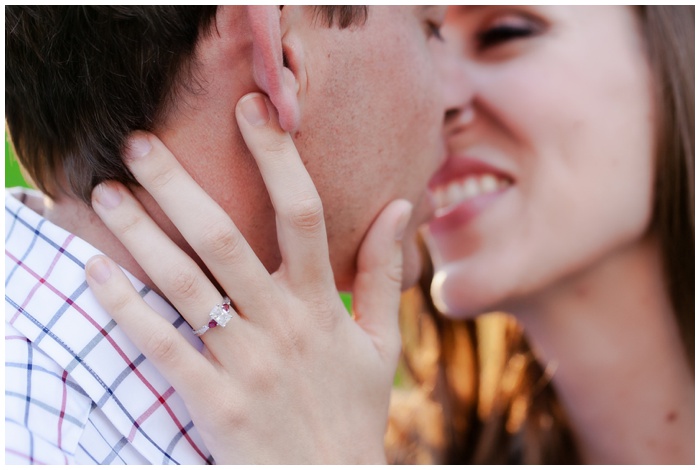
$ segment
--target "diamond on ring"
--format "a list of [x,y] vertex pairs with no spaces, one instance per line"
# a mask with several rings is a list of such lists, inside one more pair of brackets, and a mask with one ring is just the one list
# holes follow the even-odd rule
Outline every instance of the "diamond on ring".
[[230,300],[226,295],[223,299],[221,304],[215,305],[209,313],[210,321],[202,327],[196,330],[192,330],[196,336],[200,336],[208,330],[217,326],[225,327],[228,322],[232,319],[232,315],[228,313],[230,309]]

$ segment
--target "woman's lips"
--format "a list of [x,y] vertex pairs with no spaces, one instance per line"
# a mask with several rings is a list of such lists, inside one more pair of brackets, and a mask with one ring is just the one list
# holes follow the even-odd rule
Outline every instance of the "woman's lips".
[[512,178],[499,169],[473,158],[465,157],[450,157],[445,164],[429,183],[432,198],[435,209],[435,217],[430,223],[431,232],[438,233],[453,229],[469,222],[474,218],[512,186],[514,182]]

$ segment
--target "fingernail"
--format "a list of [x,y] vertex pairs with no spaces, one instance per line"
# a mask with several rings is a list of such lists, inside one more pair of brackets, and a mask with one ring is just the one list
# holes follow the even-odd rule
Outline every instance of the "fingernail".
[[150,141],[146,136],[137,134],[135,134],[129,141],[127,152],[131,158],[142,158],[150,152],[152,148]]
[[254,96],[246,97],[240,104],[242,113],[250,125],[257,127],[261,126],[269,122],[269,113],[264,98],[260,95],[252,95]]
[[93,195],[96,201],[105,208],[112,209],[118,206],[122,200],[122,196],[119,190],[106,183],[100,183],[93,191]]
[[100,284],[104,284],[110,279],[111,275],[111,270],[109,265],[104,259],[100,257],[96,257],[88,262],[86,266],[86,270],[88,275]]
[[403,240],[404,235],[409,222],[412,211],[412,205],[407,202],[407,206],[404,211],[399,218],[396,224],[395,231],[395,240],[399,241]]

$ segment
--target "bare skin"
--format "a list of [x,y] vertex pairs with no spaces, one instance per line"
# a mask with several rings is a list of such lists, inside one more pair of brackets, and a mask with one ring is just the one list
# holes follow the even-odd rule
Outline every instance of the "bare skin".
[[512,6],[456,7],[449,10],[443,31],[449,45],[460,54],[471,101],[447,122],[450,152],[447,169],[437,176],[443,187],[490,175],[493,191],[476,194],[442,192],[444,208],[430,224],[429,242],[436,268],[432,295],[447,316],[465,318],[491,311],[511,312],[521,321],[541,363],[553,370],[553,384],[570,420],[585,463],[692,463],[694,456],[694,382],[664,280],[660,243],[652,225],[656,159],[655,130],[660,114],[653,104],[653,76],[638,10],[624,6],[548,6]]
[[[246,105],[264,100],[258,93],[242,98],[236,114],[242,132],[259,165],[276,210],[282,265],[270,275],[221,208],[202,191],[157,137],[138,132],[131,143],[148,141],[150,149],[140,156],[141,151],[132,149],[129,168],[169,215],[233,301],[232,318],[225,328],[213,328],[202,336],[206,349],[201,355],[174,328],[146,305],[114,262],[101,255],[90,260],[86,266],[88,283],[96,296],[140,350],[152,361],[182,396],[199,431],[217,463],[384,463],[383,440],[393,375],[400,349],[397,315],[401,280],[402,250],[401,240],[410,216],[410,203],[402,201],[391,202],[374,223],[359,251],[353,317],[348,316],[338,296],[329,260],[323,212],[319,198],[289,135],[280,130],[273,113],[255,126],[246,121]],[[195,329],[209,321],[200,306],[221,304],[221,294],[194,262],[163,234],[125,187],[107,182],[93,190],[95,211],[123,244],[136,255],[147,273]],[[214,243],[203,228],[232,234],[225,244]],[[333,379],[338,370],[355,377],[351,383]],[[182,205],[197,207],[197,217],[186,216]],[[220,226],[201,224],[201,219]],[[154,243],[142,244],[145,236]]]

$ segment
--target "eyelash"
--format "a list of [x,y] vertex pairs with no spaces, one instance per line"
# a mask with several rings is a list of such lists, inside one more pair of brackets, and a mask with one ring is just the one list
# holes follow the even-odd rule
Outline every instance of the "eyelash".
[[477,35],[478,45],[479,49],[482,50],[500,45],[501,44],[513,40],[525,38],[535,35],[538,31],[538,29],[535,25],[529,24],[526,26],[522,26],[502,25],[493,27],[482,32]]
[[428,22],[427,25],[429,36],[429,37],[437,39],[439,41],[444,42],[444,39],[440,31],[440,25],[437,24],[432,22]]

